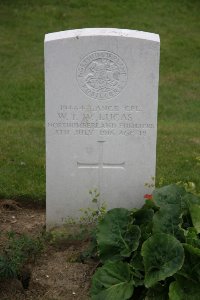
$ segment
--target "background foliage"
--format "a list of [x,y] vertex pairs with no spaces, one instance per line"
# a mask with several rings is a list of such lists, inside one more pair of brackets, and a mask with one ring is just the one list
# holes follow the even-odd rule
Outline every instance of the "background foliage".
[[200,88],[198,74],[200,67],[199,53],[200,49],[199,35],[200,29],[200,20],[199,16],[200,4],[199,0],[153,0],[149,1],[145,0],[50,0],[0,0],[0,87],[0,135],[1,139],[0,148],[0,197],[41,200],[45,200],[45,159],[44,126],[44,98],[43,41],[45,33],[69,29],[89,27],[110,27],[136,29],[160,34],[161,40],[160,82],[159,93],[158,136],[157,159],[157,183],[163,178],[165,184],[178,181],[193,181],[200,188],[199,176],[200,164],[197,158],[200,154],[200,124],[199,120],[200,112],[199,98]]

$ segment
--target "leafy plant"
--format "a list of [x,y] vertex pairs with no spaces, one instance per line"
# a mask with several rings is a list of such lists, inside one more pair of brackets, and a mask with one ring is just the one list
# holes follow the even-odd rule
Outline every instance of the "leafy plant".
[[181,186],[175,184],[166,186],[154,190],[152,197],[145,195],[146,201],[142,208],[129,210],[122,208],[116,208],[107,212],[104,217],[97,225],[96,235],[99,257],[103,265],[102,267],[98,268],[92,279],[91,295],[91,299],[96,300],[123,300],[127,299],[148,300],[194,300],[199,299],[200,290],[200,199],[198,196],[191,193]]
[[2,250],[0,254],[0,279],[16,278],[20,278],[22,275],[23,269],[26,264],[34,261],[41,252],[43,248],[43,241],[39,238],[35,239],[26,235],[22,235],[18,238],[14,232],[8,232],[8,242]]

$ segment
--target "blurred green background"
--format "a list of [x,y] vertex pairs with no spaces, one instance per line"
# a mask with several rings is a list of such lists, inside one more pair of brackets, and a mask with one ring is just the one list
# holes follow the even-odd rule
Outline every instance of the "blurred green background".
[[92,27],[103,27],[126,28],[158,33],[161,39],[160,84],[159,91],[158,134],[157,153],[157,171],[156,182],[165,184],[180,181],[193,181],[200,190],[200,104],[199,100],[200,92],[199,76],[200,66],[200,0],[163,0],[157,1],[149,0],[62,0],[0,0],[0,125],[0,197],[41,201],[45,201],[45,154],[44,131],[44,72],[43,41],[45,33],[54,32],[62,30]]

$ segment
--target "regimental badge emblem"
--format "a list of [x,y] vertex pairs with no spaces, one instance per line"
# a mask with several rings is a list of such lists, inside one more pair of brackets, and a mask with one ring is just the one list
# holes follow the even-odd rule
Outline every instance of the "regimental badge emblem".
[[82,59],[79,64],[77,68],[77,79],[80,89],[88,96],[95,99],[103,100],[110,99],[119,95],[126,85],[128,76],[127,72],[127,68],[124,62],[117,54],[107,51],[96,51],[89,54]]

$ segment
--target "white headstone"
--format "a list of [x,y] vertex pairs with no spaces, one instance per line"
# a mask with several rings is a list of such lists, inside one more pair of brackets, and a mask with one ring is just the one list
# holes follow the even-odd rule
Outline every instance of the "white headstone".
[[79,209],[91,206],[91,200],[89,196],[89,190],[97,188],[100,193],[101,200],[107,202],[108,208],[119,207],[134,208],[144,204],[144,194],[152,192],[150,188],[144,184],[151,181],[151,177],[155,176],[156,154],[157,116],[159,65],[159,38],[157,34],[121,29],[79,29],[47,34],[45,38],[45,73],[46,106],[46,167],[47,227],[62,224],[68,216],[75,217],[79,215]]

